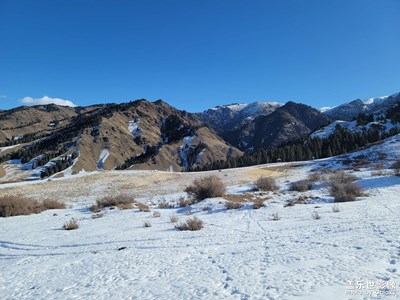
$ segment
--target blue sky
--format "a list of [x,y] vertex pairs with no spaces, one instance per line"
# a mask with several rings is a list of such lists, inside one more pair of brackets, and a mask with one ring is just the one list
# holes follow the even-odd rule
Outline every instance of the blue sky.
[[332,106],[355,99],[392,94],[400,90],[400,0],[318,0],[230,1],[216,0],[154,1],[44,0],[34,1],[0,0],[0,110],[21,105],[21,100],[28,104],[47,99],[69,100],[77,105],[113,102],[124,102],[140,98],[151,100],[162,99],[180,109],[191,111],[201,111],[213,106],[235,102],[270,101],[293,101],[305,103],[315,107]]

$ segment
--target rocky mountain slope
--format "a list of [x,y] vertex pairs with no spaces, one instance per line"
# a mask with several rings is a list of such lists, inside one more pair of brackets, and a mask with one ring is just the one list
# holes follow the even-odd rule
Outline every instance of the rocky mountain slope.
[[230,156],[239,156],[242,152],[227,143],[213,130],[207,127],[197,115],[178,110],[160,100],[153,103],[145,100],[140,100],[129,103],[100,105],[83,108],[71,108],[52,105],[31,107],[22,107],[0,113],[0,155],[2,182],[50,176],[57,172],[60,176],[86,171],[118,169],[152,169],[181,171],[208,161],[225,159]]
[[317,129],[328,122],[328,117],[324,115],[317,110],[309,106],[288,101],[285,105],[281,106],[268,115],[261,115],[255,118],[237,130],[226,131],[221,134],[232,144],[242,150],[251,151],[252,149],[275,146],[291,140],[301,138]]
[[341,120],[350,121],[361,113],[372,113],[387,109],[396,103],[400,98],[400,92],[392,95],[372,98],[369,98],[365,100],[357,99],[347,103],[334,107],[335,108],[324,109],[324,114],[335,120]]
[[268,115],[284,104],[276,102],[254,102],[247,104],[238,104],[238,103],[226,105],[218,106],[207,110],[199,114],[203,121],[219,133],[225,133],[223,132],[239,129],[257,117],[261,115]]

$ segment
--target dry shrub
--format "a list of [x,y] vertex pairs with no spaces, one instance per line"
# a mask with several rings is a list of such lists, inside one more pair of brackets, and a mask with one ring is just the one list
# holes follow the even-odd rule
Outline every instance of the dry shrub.
[[93,212],[97,212],[101,211],[101,209],[109,207],[113,207],[117,206],[119,208],[124,209],[128,209],[133,208],[134,199],[126,195],[118,195],[114,196],[107,196],[103,198],[97,200],[95,205],[91,206],[89,209]]
[[158,208],[162,209],[171,208],[173,207],[170,203],[165,200],[162,201],[158,203]]
[[180,197],[179,200],[179,207],[185,207],[189,206],[193,204],[193,201],[191,199],[187,199],[183,197]]
[[66,230],[74,230],[79,228],[79,224],[77,220],[75,218],[71,218],[71,220],[67,222],[63,225],[63,229]]
[[202,210],[202,211],[207,212],[211,212],[212,211],[212,207],[210,206],[204,206]]
[[379,162],[374,165],[374,170],[383,170],[385,167],[383,163],[381,162]]
[[174,215],[170,216],[170,222],[173,223],[177,223],[178,221],[178,217]]
[[219,177],[212,175],[208,176],[194,180],[193,184],[187,187],[184,191],[195,198],[198,202],[207,198],[222,197],[225,193],[226,188],[224,184]]
[[332,211],[335,212],[335,213],[340,211],[340,209],[338,205],[339,204],[334,204],[332,207]]
[[38,201],[20,196],[11,196],[10,195],[6,196],[0,197],[0,217],[8,217],[21,215],[25,215],[36,214],[49,209],[61,209],[65,208],[65,204],[61,202],[54,200],[46,200],[40,203]]
[[311,173],[308,177],[308,180],[313,183],[318,182],[321,180],[321,174],[317,172],[315,172]]
[[276,221],[280,220],[280,218],[278,214],[278,212],[274,212],[273,214],[272,212],[271,219],[272,221]]
[[177,229],[183,231],[196,231],[201,230],[204,226],[203,221],[200,219],[196,217],[194,217],[186,220],[186,222],[181,223],[176,226]]
[[65,209],[66,207],[65,203],[55,200],[44,200],[42,203],[43,210],[58,209]]
[[150,212],[150,207],[147,205],[143,203],[138,203],[137,206],[140,212]]
[[292,182],[290,185],[290,190],[295,191],[304,192],[312,189],[314,183],[309,180],[305,179],[306,180],[301,180],[296,182]]
[[186,210],[184,213],[184,215],[188,215],[186,216],[192,215],[192,211],[190,210]]
[[318,220],[322,218],[321,217],[317,211],[314,211],[312,214],[312,216],[314,220]]
[[161,217],[161,213],[157,211],[154,211],[153,213],[153,217],[156,218],[157,218]]
[[265,200],[263,199],[258,198],[254,200],[253,203],[253,209],[259,209],[264,206],[264,204]]
[[0,217],[6,217],[22,215],[26,215],[40,213],[42,210],[41,205],[35,200],[24,198],[17,196],[4,196],[0,198]]
[[147,221],[143,223],[143,227],[146,228],[152,227],[152,224],[149,222]]
[[283,206],[286,207],[291,207],[295,206],[296,203],[293,201],[289,201]]
[[357,197],[360,197],[364,195],[364,193],[362,189],[358,184],[354,182],[349,182],[351,183],[346,183],[338,184],[331,186],[330,189],[331,196],[333,196],[336,202],[340,202],[355,201]]
[[355,201],[357,197],[363,196],[364,194],[362,188],[358,184],[354,182],[357,178],[355,176],[345,173],[342,171],[334,174],[329,177],[328,182],[331,196],[333,196],[336,202],[340,202]]
[[98,214],[93,214],[92,217],[92,219],[98,219],[103,217],[103,214],[101,213],[96,213]]
[[398,161],[393,162],[391,166],[392,169],[394,169],[395,173],[396,176],[400,176],[400,160],[396,160]]
[[276,182],[275,178],[269,177],[260,177],[255,183],[257,189],[263,191],[276,191],[278,190],[278,186]]
[[233,209],[239,209],[243,207],[243,204],[241,202],[231,201],[227,201],[225,204],[225,205],[228,210]]

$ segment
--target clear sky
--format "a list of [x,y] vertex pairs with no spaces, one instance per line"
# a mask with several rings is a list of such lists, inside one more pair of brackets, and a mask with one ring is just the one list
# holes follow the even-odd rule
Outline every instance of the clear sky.
[[337,105],[355,99],[392,94],[400,91],[400,0],[242,0],[161,0],[157,1],[45,0],[0,0],[0,109],[36,103],[40,100],[68,100],[77,105],[113,102],[123,102],[143,98],[153,101],[160,98],[180,109],[198,112],[217,105],[238,102],[269,101],[297,101],[316,107]]

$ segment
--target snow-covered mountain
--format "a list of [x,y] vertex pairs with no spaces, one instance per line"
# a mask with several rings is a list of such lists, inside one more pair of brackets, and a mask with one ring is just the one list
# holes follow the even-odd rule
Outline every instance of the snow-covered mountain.
[[357,99],[347,103],[334,107],[330,108],[324,107],[319,110],[334,120],[343,120],[350,121],[360,113],[371,113],[386,109],[396,103],[400,98],[400,93],[396,93],[389,96],[383,96],[379,97],[369,98],[365,100]]
[[252,102],[254,103],[243,104],[235,103],[227,105],[217,106],[201,113],[200,114],[201,118],[215,130],[220,133],[229,130],[233,130],[238,129],[249,122],[253,120],[257,117],[261,115],[268,115],[284,104],[277,102]]

